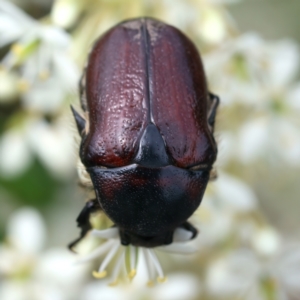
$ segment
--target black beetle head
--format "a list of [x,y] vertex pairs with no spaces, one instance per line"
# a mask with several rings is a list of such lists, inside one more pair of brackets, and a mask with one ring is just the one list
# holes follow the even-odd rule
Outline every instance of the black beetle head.
[[178,168],[170,165],[165,167],[155,168],[148,168],[134,164],[126,167],[111,169],[106,169],[94,167],[88,169],[99,201],[103,209],[109,217],[120,229],[123,236],[128,238],[121,240],[125,244],[130,243],[136,245],[150,247],[171,243],[172,239],[173,231],[187,220],[199,206],[209,178],[209,170],[193,171]]

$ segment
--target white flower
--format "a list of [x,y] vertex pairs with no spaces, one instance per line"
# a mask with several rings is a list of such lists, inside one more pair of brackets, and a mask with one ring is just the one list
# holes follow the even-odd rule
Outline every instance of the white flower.
[[300,165],[300,135],[299,137],[300,124],[298,120],[294,117],[299,109],[297,108],[291,109],[291,111],[282,115],[275,115],[271,113],[260,113],[259,116],[253,116],[252,120],[246,121],[241,125],[236,134],[228,131],[221,134],[221,140],[219,145],[220,155],[220,165],[225,165],[232,160],[238,160],[244,164],[250,164],[260,160],[262,160],[267,163],[278,163],[278,158],[294,167]]
[[74,151],[73,138],[73,133],[70,127],[71,120],[57,120],[51,124],[41,119],[36,118],[32,118],[25,121],[22,127],[6,131],[0,140],[0,165],[1,175],[5,177],[12,177],[24,172],[31,162],[34,154],[38,156],[47,169],[58,178],[66,178],[70,176],[74,173],[75,169],[76,156]]
[[31,120],[26,127],[26,134],[25,136],[31,148],[41,160],[50,172],[58,178],[67,178],[74,174],[75,169],[76,155],[74,150],[73,137],[73,133],[70,127],[71,119],[61,119],[52,124],[49,124],[42,120]]
[[0,273],[1,279],[0,300],[7,300],[15,299],[22,300],[53,300],[51,299],[64,300],[75,299],[81,289],[82,284],[86,273],[85,267],[75,269],[73,262],[74,257],[65,249],[60,248],[44,250],[46,239],[46,230],[44,222],[41,216],[35,209],[29,208],[22,208],[14,213],[9,219],[6,237],[6,243],[0,244]]
[[215,196],[219,201],[219,205],[231,211],[240,212],[245,212],[252,211],[256,209],[257,201],[256,196],[248,185],[239,179],[224,173],[220,173],[219,179],[211,183],[211,186],[214,190]]
[[201,250],[205,251],[214,247],[219,243],[225,240],[229,237],[232,232],[234,228],[234,224],[233,215],[223,210],[218,208],[215,204],[213,198],[207,196],[203,200],[203,202],[198,210],[195,214],[193,218],[194,220],[197,216],[197,226],[200,230],[199,234],[199,238],[197,241]]
[[14,67],[18,67],[21,80],[19,86],[20,91],[24,93],[23,98],[24,104],[27,109],[47,113],[57,112],[61,107],[62,103],[68,95],[72,94],[76,89],[79,76],[78,69],[68,54],[68,49],[71,43],[70,36],[58,27],[50,25],[44,25],[27,15],[11,3],[4,1],[0,1],[0,15],[6,21],[0,24],[0,34],[5,36],[2,39],[2,46],[12,42],[15,42],[8,53],[1,62],[2,67],[10,71]]
[[236,143],[238,145],[236,153],[238,158],[244,163],[249,163],[253,162],[259,158],[263,158],[270,162],[275,162],[278,157],[282,159],[292,166],[299,166],[300,162],[300,138],[299,134],[300,126],[295,125],[286,117],[276,117],[269,116],[261,117],[245,123],[239,131]]
[[260,228],[256,230],[254,234],[253,233],[251,237],[252,241],[252,245],[256,252],[262,256],[269,257],[278,254],[278,252],[280,248],[280,243],[281,241],[278,233],[274,229],[270,227],[265,227],[267,228]]
[[6,72],[0,68],[0,83],[1,81],[0,88],[0,104],[4,104],[12,102],[16,99],[18,94],[16,88],[16,86],[18,83],[16,74]]
[[[163,19],[167,22],[173,23],[180,27],[186,27],[191,21],[196,19],[197,17],[197,11],[193,9],[193,8],[187,1],[177,0],[164,0],[163,3],[165,4],[165,8],[163,11]],[[186,13],[181,13],[184,12]]]
[[202,252],[210,251],[222,243],[234,237],[241,241],[245,240],[246,243],[249,243],[249,239],[252,235],[255,229],[255,223],[250,221],[246,216],[249,215],[257,210],[257,198],[249,186],[244,182],[237,178],[221,172],[215,182],[210,183],[200,206],[192,218],[193,223],[195,223],[199,229],[199,238],[195,241]]
[[41,251],[44,246],[45,242],[46,230],[44,222],[41,216],[38,212],[33,209],[29,208],[22,208],[14,213],[10,218],[7,224],[7,238],[9,239],[9,243],[15,248],[25,253],[31,254],[35,254]]
[[300,279],[300,264],[299,245],[295,246],[282,245],[280,252],[273,253],[269,252],[269,257],[264,256],[262,257],[258,254],[250,250],[242,249],[237,250],[227,255],[212,262],[207,272],[206,285],[209,292],[217,298],[230,297],[238,297],[242,299],[266,299],[265,294],[272,295],[274,299],[282,300],[289,299],[297,299],[300,291],[299,281]]
[[[161,264],[156,254],[156,251],[163,251],[177,253],[192,253],[198,250],[187,242],[193,237],[191,232],[181,228],[176,229],[173,236],[173,243],[169,245],[152,248],[148,248],[132,246],[124,246],[120,244],[119,230],[117,227],[114,227],[102,230],[92,230],[91,235],[107,240],[89,254],[79,259],[77,263],[85,263],[101,256],[105,255],[97,271],[93,271],[93,277],[100,279],[110,276],[110,285],[115,286],[118,282],[122,272],[125,272],[129,279],[134,279],[142,259],[147,270],[148,286],[152,286],[156,281],[160,283],[165,282],[166,280]],[[108,275],[107,268],[115,257],[115,261],[112,273]],[[126,265],[126,256],[129,262],[127,267]]]
[[[0,8],[0,16],[1,20],[0,33],[1,38],[0,41],[0,48],[14,41],[20,37],[24,33],[35,25],[36,21],[30,17],[11,3],[7,1],[1,1]],[[19,21],[17,23],[15,19]]]
[[[225,120],[236,114],[236,119],[239,123],[237,129],[225,132],[225,140],[227,137],[226,154],[226,160],[233,159],[238,159],[243,163],[250,163],[262,158],[269,162],[275,162],[280,158],[291,165],[300,165],[300,137],[298,133],[300,129],[299,114],[299,86],[294,83],[295,77],[299,68],[299,54],[298,47],[294,42],[287,40],[272,42],[266,42],[258,35],[253,33],[241,36],[228,42],[214,53],[208,55],[204,61],[206,62],[212,90],[221,96],[222,102],[225,106],[222,117]],[[220,153],[222,150],[222,134],[220,134],[221,144]],[[245,107],[232,105],[237,102]]]
[[83,6],[83,2],[79,1],[69,0],[59,0],[54,2],[54,4],[51,11],[51,18],[54,24],[64,28],[68,28],[74,25],[75,21],[76,21]]
[[209,7],[204,10],[203,11],[201,15],[201,35],[207,43],[210,43],[214,44],[222,42],[224,40],[228,33],[226,24],[225,19],[223,15],[221,10],[216,9],[216,7]]
[[204,60],[211,88],[216,93],[222,96],[222,102],[226,104],[230,104],[234,102],[238,102],[249,105],[253,104],[263,108],[268,98],[284,88],[288,87],[294,78],[299,67],[299,57],[298,48],[294,42],[287,40],[272,42],[265,42],[257,33],[248,33],[229,40],[216,50],[206,55]]
[[6,237],[8,245],[1,245],[0,252],[0,274],[3,276],[7,276],[25,272],[33,267],[35,257],[41,250],[44,245],[45,239],[45,226],[38,212],[30,208],[23,208],[12,215],[7,225],[7,235]]
[[281,251],[280,255],[280,259],[276,263],[274,267],[277,279],[279,286],[283,293],[287,295],[286,299],[298,299],[300,292],[300,284],[299,286],[300,278],[300,246],[299,242],[297,243],[287,243]]
[[4,133],[0,139],[0,165],[1,175],[7,177],[13,177],[18,175],[22,173],[26,169],[27,169],[32,161],[31,151],[30,150],[27,142],[24,138],[22,131],[16,130],[12,130]]
[[190,274],[180,273],[171,274],[168,278],[168,284],[159,286],[152,293],[152,299],[176,300],[188,299],[190,300],[194,299],[198,299],[199,295],[201,291],[201,282],[196,278]]
[[[254,256],[250,251],[244,250],[239,251],[235,251],[211,263],[207,271],[206,285],[210,294],[217,298],[236,297],[243,299],[245,299],[246,294],[251,292],[252,295],[257,295],[257,290],[251,291],[255,287],[254,282],[259,279],[259,265]],[[262,297],[252,299],[263,299]]]
[[297,84],[293,86],[290,90],[287,91],[287,98],[286,100],[289,107],[291,107],[294,112],[298,113],[300,108],[300,100],[299,102],[300,96],[300,83],[298,82]]
[[[45,25],[35,20],[23,12],[12,3],[5,1],[0,1],[0,17],[5,21],[0,23],[1,46],[14,42],[10,50],[1,61],[1,77],[10,78],[18,73],[20,77],[18,85],[21,94],[23,112],[17,117],[11,117],[15,120],[0,140],[0,168],[4,177],[13,177],[23,172],[32,162],[32,154],[36,154],[44,164],[55,176],[64,178],[72,174],[74,170],[75,152],[73,156],[72,140],[73,134],[70,129],[71,119],[66,122],[57,117],[63,108],[63,102],[67,100],[68,96],[72,95],[77,86],[79,74],[78,70],[68,53],[71,42],[70,35],[57,27],[50,25]],[[50,124],[44,120],[44,114],[53,116],[53,120]],[[6,97],[10,93],[0,88],[0,93],[6,92]],[[13,69],[14,73],[6,73]]]
[[109,287],[105,281],[95,281],[86,285],[83,290],[79,299],[82,300],[97,300],[100,298],[103,300],[113,300],[117,299],[132,300],[137,300],[145,298],[148,299],[178,300],[187,299],[191,300],[198,299],[201,289],[201,285],[198,279],[190,274],[180,272],[171,274],[168,278],[168,283],[163,285],[156,286],[154,289],[150,289],[143,284],[138,286],[134,281],[131,285],[120,285],[113,288]]

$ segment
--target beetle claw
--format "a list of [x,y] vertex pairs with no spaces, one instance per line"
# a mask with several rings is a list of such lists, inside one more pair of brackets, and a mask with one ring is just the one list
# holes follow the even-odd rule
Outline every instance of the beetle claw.
[[73,252],[76,253],[75,249],[74,251],[74,246],[84,237],[80,235],[80,237],[68,244],[68,249]]
[[195,238],[196,238],[197,234],[198,234],[198,230],[190,223],[187,221],[183,223],[182,223],[180,227],[181,227],[186,230],[191,232],[192,234],[191,240]]

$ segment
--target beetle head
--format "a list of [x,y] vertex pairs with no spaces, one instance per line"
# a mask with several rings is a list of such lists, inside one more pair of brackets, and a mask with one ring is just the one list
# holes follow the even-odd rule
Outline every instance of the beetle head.
[[156,246],[160,244],[167,244],[172,242],[172,235],[173,231],[190,217],[200,204],[203,195],[209,178],[209,170],[193,171],[178,168],[170,165],[165,167],[153,168],[148,168],[135,164],[125,167],[110,169],[105,169],[96,167],[88,168],[96,193],[98,199],[104,211],[129,239],[129,243],[142,246]]

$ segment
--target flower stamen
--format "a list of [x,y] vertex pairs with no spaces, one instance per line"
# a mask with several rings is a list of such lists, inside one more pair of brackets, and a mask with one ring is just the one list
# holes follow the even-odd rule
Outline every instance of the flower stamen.
[[136,254],[137,248],[131,245],[129,246],[130,248],[129,247],[130,255],[130,270],[128,274],[128,276],[131,280],[132,279],[135,277],[136,273]]
[[120,244],[119,235],[119,230],[116,226],[111,228],[100,230],[93,229],[90,235],[106,240],[90,254],[78,261],[80,263],[87,262],[96,258],[101,255],[106,254],[98,270],[91,273],[95,278],[100,279],[107,276],[107,272],[106,268],[110,264],[114,257],[116,257],[116,262],[112,269],[112,273],[110,286],[117,286],[122,268],[122,263],[124,263],[124,272],[131,281],[137,273],[137,268],[139,264],[139,256],[141,255],[144,259],[148,275],[148,279],[147,286],[150,287],[154,286],[155,282],[162,283],[168,279],[164,274],[161,264],[155,252],[157,250],[161,250],[169,252],[184,253],[191,253],[195,251],[195,248],[187,247],[187,243],[192,239],[192,233],[182,228],[177,228],[174,233],[173,243],[165,246],[160,246],[154,249],[149,249],[132,245],[125,247]]
[[24,50],[24,46],[20,44],[16,43],[12,45],[11,50],[12,53],[17,56],[21,55],[21,54]]
[[101,272],[93,271],[92,274],[94,277],[94,278],[99,279],[105,278],[107,275],[107,271],[105,270]]
[[110,262],[116,253],[120,246],[120,245],[118,241],[113,241],[113,246],[109,252],[107,254],[101,264],[99,268],[98,272],[94,271],[93,274],[94,277],[98,278],[102,278],[106,277],[107,273],[107,271],[105,270],[107,266]]
[[146,249],[145,251],[146,251],[148,255],[152,262],[155,269],[158,274],[157,280],[160,284],[161,283],[165,282],[167,278],[165,277],[160,263],[154,251],[150,249]]
[[154,285],[155,279],[155,273],[153,264],[151,263],[151,259],[149,255],[145,249],[142,249],[142,253],[145,259],[147,271],[148,273],[148,279],[147,286],[149,287],[153,287]]
[[108,240],[108,241],[102,244],[88,255],[78,260],[77,263],[79,263],[79,264],[88,262],[100,256],[109,250],[111,247],[115,242],[114,240]]
[[116,286],[118,283],[118,278],[121,270],[122,264],[125,260],[124,258],[125,256],[125,250],[123,246],[122,252],[119,256],[113,271],[112,279],[113,281],[108,285],[112,286]]

